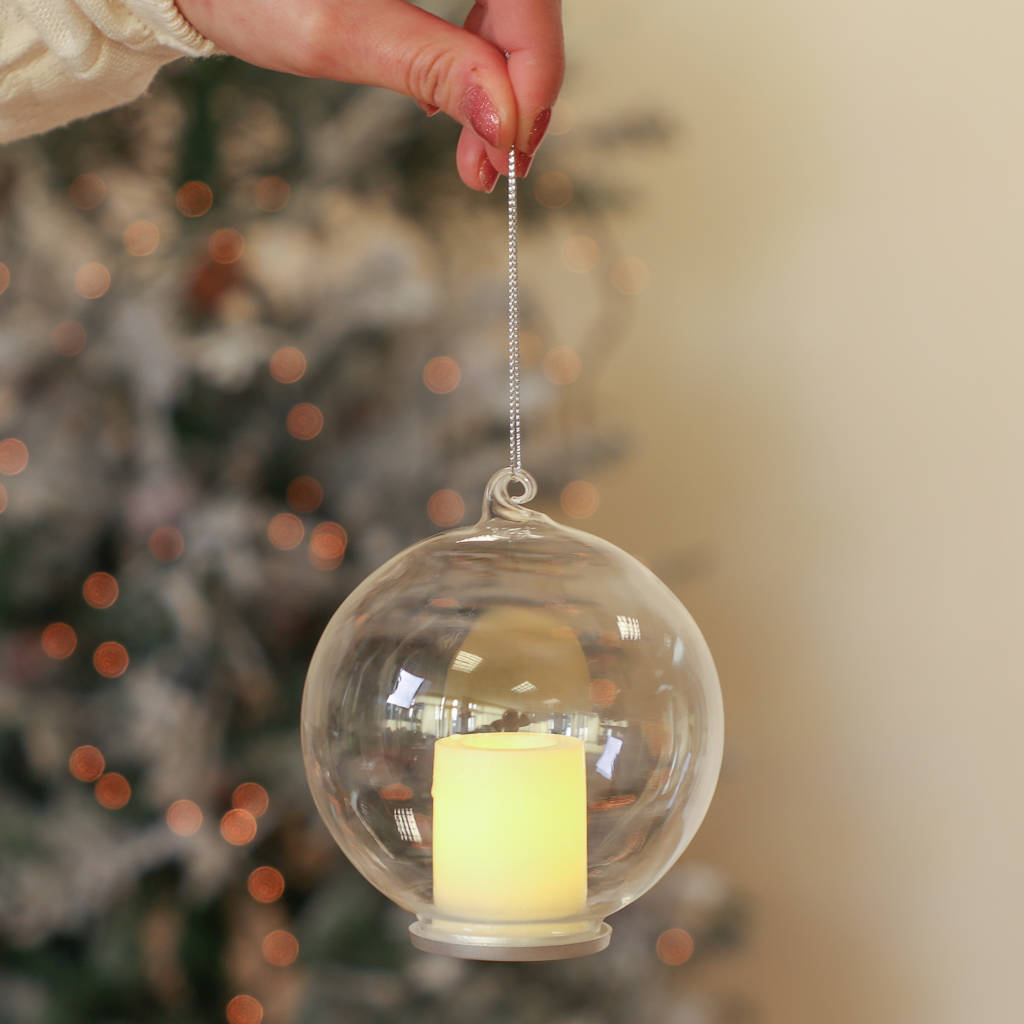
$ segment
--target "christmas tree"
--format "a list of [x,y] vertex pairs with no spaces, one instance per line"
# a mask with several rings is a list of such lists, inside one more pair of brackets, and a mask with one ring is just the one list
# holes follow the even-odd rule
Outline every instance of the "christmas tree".
[[[456,133],[392,94],[288,78],[223,60],[171,66],[143,102],[6,149],[0,165],[0,474],[0,807],[2,811],[0,1021],[71,1022],[502,1021],[721,1021],[735,1010],[690,991],[671,966],[735,940],[738,918],[729,885],[710,868],[676,868],[653,899],[616,916],[614,954],[541,966],[464,963],[416,953],[406,941],[407,918],[361,879],[334,848],[308,797],[296,733],[303,676],[321,628],[351,587],[393,553],[425,534],[472,519],[484,481],[505,459],[502,203],[467,194],[449,166]],[[550,495],[618,448],[589,424],[585,387],[629,302],[628,267],[597,323],[581,313],[578,344],[524,335],[524,402],[531,469]],[[535,171],[522,194],[526,231],[540,214],[593,222],[614,198],[557,169]],[[567,135],[547,145],[556,163],[592,143]],[[526,296],[525,323],[543,321]],[[641,122],[640,135],[657,137],[657,122]]]

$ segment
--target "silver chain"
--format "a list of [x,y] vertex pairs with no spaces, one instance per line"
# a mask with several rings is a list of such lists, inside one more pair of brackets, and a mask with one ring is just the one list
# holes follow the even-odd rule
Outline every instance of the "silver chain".
[[517,224],[517,186],[515,160],[515,149],[509,152],[507,181],[508,185],[508,349],[509,371],[509,455],[510,467],[514,474],[522,471],[519,322],[519,302]]

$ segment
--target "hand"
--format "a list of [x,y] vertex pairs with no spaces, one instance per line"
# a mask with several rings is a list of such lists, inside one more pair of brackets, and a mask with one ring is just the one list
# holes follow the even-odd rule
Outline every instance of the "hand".
[[524,175],[546,129],[565,72],[560,0],[477,0],[461,29],[403,0],[201,0],[178,0],[178,7],[195,28],[228,53],[259,66],[296,75],[380,86],[411,96],[430,114],[440,109],[464,125],[455,156],[460,177],[470,188],[490,192],[506,167],[509,149],[516,147],[518,173]]

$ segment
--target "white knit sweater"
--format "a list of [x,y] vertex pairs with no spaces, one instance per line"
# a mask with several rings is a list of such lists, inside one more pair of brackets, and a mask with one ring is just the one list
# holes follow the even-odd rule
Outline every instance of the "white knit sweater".
[[60,126],[74,119],[114,107],[143,94],[160,66],[182,56],[208,56],[218,50],[188,23],[171,0],[0,0],[0,143]]

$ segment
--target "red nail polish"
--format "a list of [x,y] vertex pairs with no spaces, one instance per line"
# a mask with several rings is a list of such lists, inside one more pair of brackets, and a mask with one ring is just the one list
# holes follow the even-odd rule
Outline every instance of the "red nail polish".
[[552,114],[551,108],[547,108],[539,113],[535,119],[528,136],[526,151],[532,156],[539,146],[550,123]]
[[533,157],[521,152],[517,151],[516,156],[516,174],[518,178],[525,178],[533,161]]
[[500,129],[500,118],[497,110],[487,93],[481,86],[474,85],[463,96],[462,108],[474,131],[485,141],[497,148]]
[[495,186],[499,176],[497,172],[486,155],[482,157],[478,172],[478,176],[482,186],[487,193],[492,192]]

